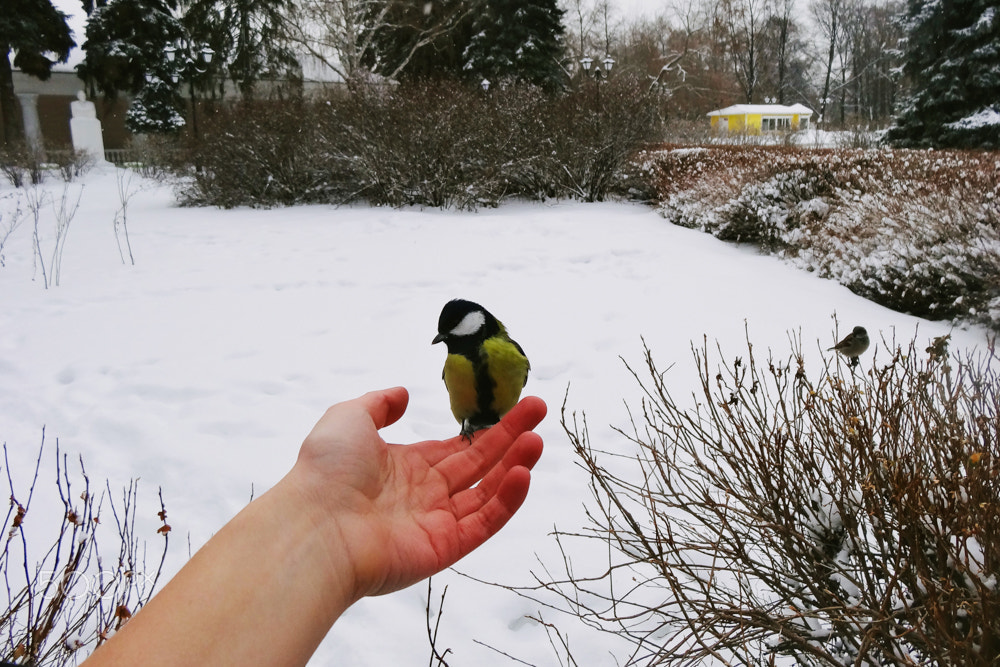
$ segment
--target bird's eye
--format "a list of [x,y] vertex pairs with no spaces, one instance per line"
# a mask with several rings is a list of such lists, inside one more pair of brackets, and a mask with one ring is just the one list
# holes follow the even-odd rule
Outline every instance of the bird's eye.
[[483,312],[479,311],[474,311],[465,315],[458,324],[450,332],[451,335],[458,336],[465,336],[472,335],[479,331],[485,323],[485,316]]

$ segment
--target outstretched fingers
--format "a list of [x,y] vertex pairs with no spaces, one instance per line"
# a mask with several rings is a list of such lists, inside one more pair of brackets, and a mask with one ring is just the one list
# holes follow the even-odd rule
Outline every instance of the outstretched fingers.
[[532,432],[520,434],[501,461],[488,471],[476,485],[460,490],[451,497],[452,510],[455,516],[459,520],[479,510],[495,496],[500,494],[502,486],[506,481],[511,471],[518,468],[531,470],[540,458],[543,446],[541,437]]
[[[500,422],[475,439],[471,445],[441,460],[435,467],[436,471],[445,478],[450,496],[467,489],[481,480],[513,451],[521,452],[518,456],[530,458],[530,453],[521,447],[514,447],[520,436],[532,430],[544,418],[546,411],[545,403],[537,397],[527,397],[518,403]],[[511,460],[508,467],[520,464],[516,461]],[[538,452],[540,455],[540,439],[538,439]]]
[[507,471],[497,488],[496,493],[476,510],[459,519],[458,524],[459,549],[463,555],[472,551],[498,532],[510,519],[523,503],[527,495],[530,483],[530,472],[526,467],[518,466]]

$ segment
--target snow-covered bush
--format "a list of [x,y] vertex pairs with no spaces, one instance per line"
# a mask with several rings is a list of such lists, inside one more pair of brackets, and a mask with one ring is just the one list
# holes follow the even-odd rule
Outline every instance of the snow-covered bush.
[[833,195],[835,177],[828,170],[818,169],[814,163],[809,169],[796,168],[789,171],[776,174],[768,180],[745,185],[733,200],[723,205],[717,226],[709,230],[722,240],[753,243],[765,249],[773,250],[787,246],[792,232],[822,212],[823,208],[815,204],[821,197]]
[[860,294],[890,308],[929,318],[971,321],[1000,330],[1000,154],[952,151],[824,150],[754,147],[668,149],[643,154],[636,161],[638,174],[656,190],[660,213],[674,224],[701,229],[726,240],[754,244],[767,251],[777,253],[804,268],[836,280]]
[[896,310],[932,319],[953,319],[979,322],[1000,330],[1000,206],[978,201],[974,193],[949,192],[903,197],[882,194],[868,195],[843,203],[809,234],[799,238],[794,261],[842,283],[858,294]]
[[[948,335],[924,344],[886,342],[890,357],[863,362],[864,371],[830,359],[815,372],[795,339],[788,359],[759,358],[752,344],[736,358],[704,346],[693,351],[701,385],[693,396],[674,397],[647,348],[644,369],[633,371],[645,394],[620,442],[591,442],[585,422],[563,412],[563,426],[591,478],[590,527],[558,534],[566,575],[544,578],[530,595],[578,616],[590,626],[630,639],[635,651],[622,664],[717,664],[773,665],[779,655],[803,665],[996,665],[1000,656],[1000,361],[992,350],[959,358],[948,354]],[[599,572],[582,572],[573,558],[574,540],[597,540],[610,556]]]

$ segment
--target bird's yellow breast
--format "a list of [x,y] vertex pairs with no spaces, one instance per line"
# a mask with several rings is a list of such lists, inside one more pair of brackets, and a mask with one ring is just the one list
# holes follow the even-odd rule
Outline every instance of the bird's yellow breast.
[[[529,361],[515,344],[501,335],[483,341],[474,360],[462,354],[451,353],[446,357],[443,374],[443,378],[449,394],[451,409],[454,416],[461,423],[468,419],[482,419],[493,413],[492,421],[501,417],[517,403],[529,372]],[[489,387],[483,384],[487,379]]]
[[491,408],[501,416],[510,410],[517,403],[522,389],[526,383],[529,367],[529,361],[512,342],[498,336],[485,340],[482,347],[486,357],[490,376],[493,381],[494,389],[494,394]]
[[459,354],[447,354],[444,366],[443,379],[449,394],[452,413],[460,423],[477,412],[477,395],[475,377],[475,372],[472,362],[464,356]]

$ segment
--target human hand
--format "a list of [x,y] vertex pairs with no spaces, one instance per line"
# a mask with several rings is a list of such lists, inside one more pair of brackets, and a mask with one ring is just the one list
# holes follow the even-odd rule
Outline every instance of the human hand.
[[379,391],[330,407],[305,440],[291,474],[304,498],[303,507],[312,512],[315,525],[324,532],[332,562],[350,562],[355,598],[386,593],[411,585],[455,563],[495,534],[514,514],[527,496],[531,469],[542,454],[542,438],[530,431],[545,417],[546,407],[541,398],[526,397],[495,426],[477,435],[470,446],[464,437],[406,445],[387,444],[377,431],[397,421],[405,411],[409,396],[404,388]]

